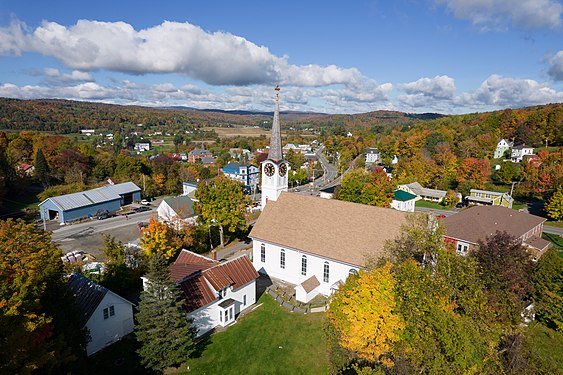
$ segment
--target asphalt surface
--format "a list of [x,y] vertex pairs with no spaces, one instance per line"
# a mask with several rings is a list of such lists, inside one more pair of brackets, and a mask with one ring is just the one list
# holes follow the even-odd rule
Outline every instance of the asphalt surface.
[[102,234],[111,234],[115,239],[124,243],[134,241],[140,238],[140,232],[137,224],[141,222],[148,222],[150,217],[156,214],[156,205],[153,204],[153,210],[144,212],[131,214],[127,216],[118,216],[101,220],[94,219],[86,222],[62,226],[52,231],[52,241],[60,245],[63,253],[79,250],[81,250],[92,255],[97,258],[101,257],[101,249],[103,245],[103,241]]

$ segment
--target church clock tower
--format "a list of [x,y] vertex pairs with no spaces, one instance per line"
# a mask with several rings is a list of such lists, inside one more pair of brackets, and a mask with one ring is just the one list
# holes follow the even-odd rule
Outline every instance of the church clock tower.
[[282,191],[288,191],[288,181],[289,163],[283,159],[281,143],[281,133],[279,119],[279,86],[275,86],[276,95],[275,108],[272,129],[268,159],[262,162],[261,191],[262,189],[261,202],[261,206],[263,210],[269,200],[276,201]]

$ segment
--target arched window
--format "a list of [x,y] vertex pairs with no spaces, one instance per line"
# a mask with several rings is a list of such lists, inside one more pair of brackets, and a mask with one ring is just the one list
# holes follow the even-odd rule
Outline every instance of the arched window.
[[281,249],[280,254],[280,267],[281,269],[285,269],[285,250],[283,249]]
[[266,254],[265,253],[265,244],[261,244],[261,262],[264,263],[265,263]]
[[306,275],[307,273],[307,259],[305,255],[302,256],[301,273],[302,275]]
[[323,277],[323,281],[326,283],[330,282],[329,281],[329,262],[327,261],[324,262]]

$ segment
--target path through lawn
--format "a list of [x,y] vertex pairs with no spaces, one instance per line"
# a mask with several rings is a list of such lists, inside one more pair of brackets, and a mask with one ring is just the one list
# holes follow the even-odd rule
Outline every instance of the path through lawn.
[[211,374],[328,374],[328,363],[326,342],[323,331],[323,327],[326,321],[325,315],[321,313],[303,315],[289,312],[282,308],[268,294],[264,294],[259,301],[262,305],[230,327],[226,331],[217,333],[211,336],[199,358],[195,358],[187,361],[191,371],[182,373]]

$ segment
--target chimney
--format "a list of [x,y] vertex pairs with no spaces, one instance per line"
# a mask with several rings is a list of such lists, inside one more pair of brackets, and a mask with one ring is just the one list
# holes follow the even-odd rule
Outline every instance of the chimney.
[[215,261],[217,261],[217,255],[216,250],[212,250],[212,259]]

